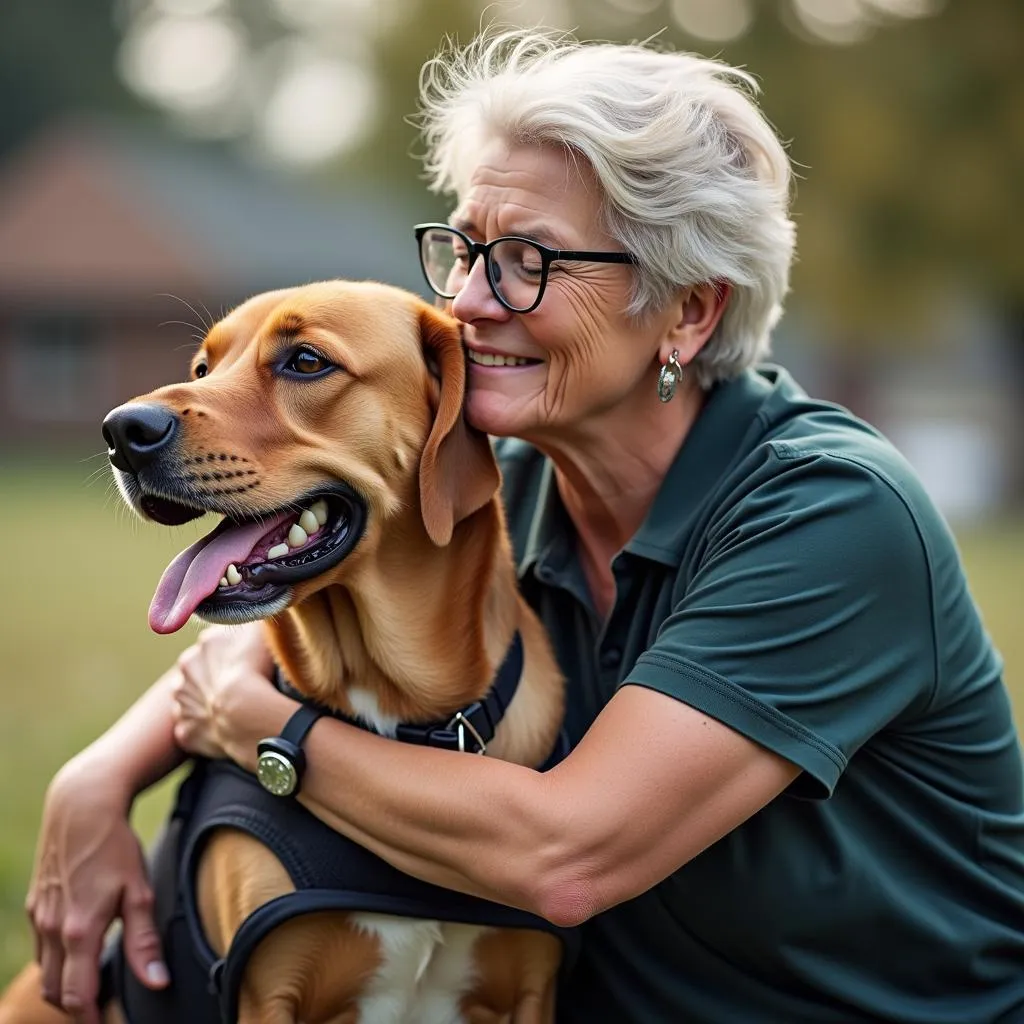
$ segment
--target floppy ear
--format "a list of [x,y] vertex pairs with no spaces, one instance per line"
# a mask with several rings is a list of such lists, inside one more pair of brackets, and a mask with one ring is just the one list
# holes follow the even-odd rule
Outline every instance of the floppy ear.
[[429,536],[436,545],[445,546],[450,542],[454,526],[490,501],[500,485],[500,475],[487,435],[470,427],[464,420],[463,409],[466,375],[465,357],[458,322],[424,304],[420,316],[421,341],[428,367],[440,376],[440,394],[433,424],[421,457],[419,476],[422,517]]

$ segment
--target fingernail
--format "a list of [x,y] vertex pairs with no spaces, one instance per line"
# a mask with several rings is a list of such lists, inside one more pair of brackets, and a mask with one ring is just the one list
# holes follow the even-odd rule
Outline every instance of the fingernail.
[[153,961],[148,965],[146,970],[147,980],[154,985],[166,985],[170,981],[167,969],[163,963],[158,961]]

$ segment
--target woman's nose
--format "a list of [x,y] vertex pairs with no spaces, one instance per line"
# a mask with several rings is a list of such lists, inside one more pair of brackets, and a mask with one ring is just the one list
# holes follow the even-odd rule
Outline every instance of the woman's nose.
[[455,298],[451,302],[450,311],[458,319],[466,323],[481,319],[506,320],[512,315],[496,298],[487,279],[485,262],[483,258],[477,258],[471,268]]

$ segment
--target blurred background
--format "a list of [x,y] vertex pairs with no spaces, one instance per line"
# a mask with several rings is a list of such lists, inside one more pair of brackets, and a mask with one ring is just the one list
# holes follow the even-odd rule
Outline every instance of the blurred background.
[[[813,394],[841,401],[882,428],[913,462],[955,529],[985,621],[1004,655],[1017,709],[1024,708],[1024,141],[1024,2],[1016,0],[280,0],[3,0],[0,15],[0,520],[7,580],[0,607],[0,751],[0,986],[32,953],[22,910],[45,787],[60,763],[103,730],[196,634],[192,627],[160,639],[146,628],[147,605],[162,568],[199,530],[146,527],[128,516],[111,490],[99,425],[107,410],[134,395],[184,376],[191,351],[211,321],[251,292],[327,277],[378,278],[422,291],[410,225],[449,212],[421,183],[412,126],[418,69],[448,34],[464,40],[489,22],[572,29],[584,37],[626,41],[649,37],[748,67],[763,84],[763,106],[788,146],[800,176],[795,202],[800,254],[786,316],[776,334],[775,354]],[[135,813],[147,836],[167,805],[167,784],[141,799]],[[39,539],[44,514],[50,543]]]

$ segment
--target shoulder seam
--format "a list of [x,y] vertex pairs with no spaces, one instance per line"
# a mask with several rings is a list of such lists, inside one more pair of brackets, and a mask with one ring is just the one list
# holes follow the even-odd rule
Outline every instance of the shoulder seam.
[[926,565],[929,602],[929,619],[931,627],[931,644],[933,663],[931,692],[928,696],[928,708],[934,705],[939,689],[939,676],[940,666],[935,588],[935,571],[934,560],[921,525],[910,503],[896,482],[878,468],[859,459],[826,450],[810,451],[796,450],[785,441],[770,441],[770,445],[780,460],[791,461],[806,457],[827,459],[853,466],[879,481],[895,496],[905,510],[918,538]]

